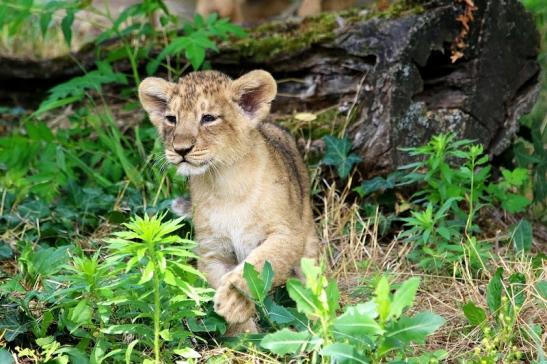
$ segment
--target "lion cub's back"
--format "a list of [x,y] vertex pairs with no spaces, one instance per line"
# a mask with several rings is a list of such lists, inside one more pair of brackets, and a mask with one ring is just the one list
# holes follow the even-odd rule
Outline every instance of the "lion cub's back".
[[257,128],[264,139],[273,158],[279,169],[283,171],[285,176],[288,180],[289,189],[290,187],[292,197],[297,199],[296,205],[301,205],[304,209],[308,206],[309,196],[309,183],[308,172],[298,150],[294,139],[290,133],[282,127],[270,122],[264,122]]

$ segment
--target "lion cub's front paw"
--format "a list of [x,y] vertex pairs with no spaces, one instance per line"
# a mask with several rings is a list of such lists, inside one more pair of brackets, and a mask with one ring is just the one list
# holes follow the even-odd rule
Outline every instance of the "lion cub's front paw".
[[216,313],[224,317],[228,323],[242,323],[247,321],[255,312],[255,307],[254,303],[245,297],[240,291],[247,291],[247,284],[239,271],[233,271],[228,273],[223,277],[221,286],[218,288],[214,298],[214,306]]

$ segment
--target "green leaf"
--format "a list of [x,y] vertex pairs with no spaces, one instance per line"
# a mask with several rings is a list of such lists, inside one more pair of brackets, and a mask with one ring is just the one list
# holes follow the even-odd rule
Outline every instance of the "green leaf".
[[295,318],[290,311],[289,312],[286,308],[275,303],[273,303],[270,307],[268,311],[269,317],[274,323],[281,324],[286,324],[291,322],[295,320]]
[[524,196],[515,194],[507,193],[503,201],[501,201],[502,208],[511,213],[515,213],[522,212],[531,202]]
[[393,299],[391,303],[390,312],[388,316],[391,318],[398,318],[402,313],[405,308],[412,306],[418,288],[421,280],[417,277],[413,277],[405,281],[395,293]]
[[462,308],[465,316],[468,320],[470,324],[474,326],[478,326],[479,325],[486,320],[486,314],[485,310],[477,306],[471,301],[470,301],[465,304],[464,304]]
[[222,335],[226,332],[227,326],[225,320],[221,317],[215,314],[216,313],[212,313],[202,318],[198,318],[192,317],[188,319],[188,323],[189,327],[192,332],[205,332],[210,333],[217,332]]
[[74,20],[75,9],[67,9],[66,14],[63,18],[61,22],[61,26],[64,38],[69,48],[71,47],[72,33],[72,27]]
[[504,168],[501,168],[501,171],[504,178],[506,182],[510,184],[512,186],[519,187],[523,185],[528,179],[528,169],[526,168],[522,168],[518,167],[520,168],[516,168],[512,171],[510,171]]
[[294,354],[303,351],[306,347],[310,340],[310,333],[305,331],[299,332],[295,332],[286,328],[266,336],[261,340],[260,345],[264,348],[278,355]]
[[296,302],[298,311],[303,313],[309,316],[315,316],[320,311],[319,307],[320,307],[318,300],[308,288],[303,287],[302,283],[298,280],[294,278],[288,280],[286,285],[288,293],[292,300]]
[[318,283],[321,276],[321,267],[315,264],[314,259],[304,258],[301,261],[301,266],[302,272],[306,280],[305,286],[309,288],[316,287]]
[[149,261],[146,266],[142,273],[141,277],[138,283],[139,285],[142,284],[143,284],[149,281],[153,278],[154,272],[154,265],[152,261]]
[[440,316],[431,312],[422,312],[410,317],[402,316],[393,326],[388,329],[385,335],[387,337],[402,342],[406,344],[411,342],[424,343],[427,336],[433,333],[444,324],[445,320]]
[[383,333],[381,326],[375,321],[373,316],[368,312],[360,312],[353,308],[348,310],[334,321],[334,327],[335,333],[340,333],[346,336],[354,337],[365,336],[375,336]]
[[517,224],[512,227],[511,240],[513,243],[514,249],[518,252],[529,251],[532,245],[532,225],[525,219],[521,219]]
[[501,301],[503,289],[502,280],[503,268],[499,267],[496,271],[489,283],[487,287],[487,304],[489,308],[491,314],[495,314],[499,309],[501,305]]
[[350,140],[346,137],[341,139],[328,135],[323,138],[326,147],[324,156],[322,162],[326,165],[335,166],[339,177],[345,179],[349,174],[353,166],[361,161],[361,158],[357,155],[350,153],[352,148]]
[[202,44],[194,42],[190,42],[186,48],[185,53],[186,58],[189,60],[194,70],[198,70],[203,63],[205,59],[205,48],[203,48]]
[[106,334],[134,334],[147,336],[153,336],[153,330],[149,326],[142,324],[122,324],[118,325],[112,325],[100,330]]
[[42,36],[43,37],[45,37],[52,19],[53,14],[52,12],[48,12],[46,11],[40,15],[39,23]]
[[518,307],[522,306],[524,304],[526,297],[526,290],[525,292],[526,284],[526,278],[524,274],[517,272],[510,274],[509,281],[509,291],[514,304]]
[[164,274],[164,276],[163,281],[167,284],[173,286],[177,286],[177,281],[175,275],[171,270],[167,269]]
[[201,356],[198,352],[193,349],[189,347],[184,347],[186,348],[178,349],[174,349],[173,352],[177,355],[184,357],[186,359],[197,359],[201,357]]
[[125,360],[126,364],[131,364],[131,357],[133,350],[134,346],[140,341],[137,339],[136,339],[132,341],[128,346],[125,353]]
[[274,272],[271,263],[267,260],[264,264],[261,274],[261,279],[264,285],[263,292],[264,298],[268,294],[272,287],[274,275]]
[[535,284],[535,287],[539,294],[543,299],[547,299],[547,280],[543,280],[538,282]]
[[77,324],[83,324],[91,321],[92,314],[92,310],[87,300],[83,299],[71,310],[70,320]]
[[0,348],[0,363],[5,364],[10,364],[15,363],[14,359],[10,352],[2,348]]
[[377,308],[381,321],[386,321],[389,315],[391,303],[389,282],[387,277],[383,276],[377,284],[375,291],[375,296],[374,300],[377,305]]
[[334,343],[324,347],[320,352],[320,355],[330,357],[333,363],[343,364],[346,363],[351,364],[355,363],[366,364],[370,362],[361,354],[357,352],[357,351],[352,345],[343,343]]
[[263,295],[264,289],[264,284],[255,268],[251,263],[245,262],[243,272],[243,276],[246,281],[249,288],[249,292],[251,297],[258,302],[262,302],[266,296]]

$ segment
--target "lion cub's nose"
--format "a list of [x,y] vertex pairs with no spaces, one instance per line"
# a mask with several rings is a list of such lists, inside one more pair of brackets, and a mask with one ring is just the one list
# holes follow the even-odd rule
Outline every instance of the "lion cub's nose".
[[189,146],[191,147],[182,147],[184,148],[176,147],[174,148],[175,152],[181,156],[184,157],[193,149],[194,145]]

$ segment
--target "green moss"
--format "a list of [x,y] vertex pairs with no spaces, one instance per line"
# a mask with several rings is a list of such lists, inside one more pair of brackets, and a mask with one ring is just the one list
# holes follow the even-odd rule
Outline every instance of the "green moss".
[[308,18],[301,22],[270,22],[262,25],[251,31],[248,37],[235,43],[234,46],[238,48],[243,57],[251,58],[255,61],[260,62],[273,57],[282,53],[292,54],[305,49],[316,43],[334,38],[334,31],[337,26],[335,15],[331,13],[324,13],[314,17]]
[[354,8],[337,13],[328,12],[299,21],[276,21],[268,22],[250,30],[248,37],[237,41],[232,45],[242,57],[258,63],[262,62],[283,54],[294,54],[307,49],[314,44],[335,39],[335,30],[339,27],[337,17],[341,18],[347,25],[374,18],[383,18],[390,19],[412,14],[420,13],[424,11],[423,7],[419,3],[408,0],[401,0],[391,5],[388,9],[381,11],[370,9],[364,13],[362,8]]

